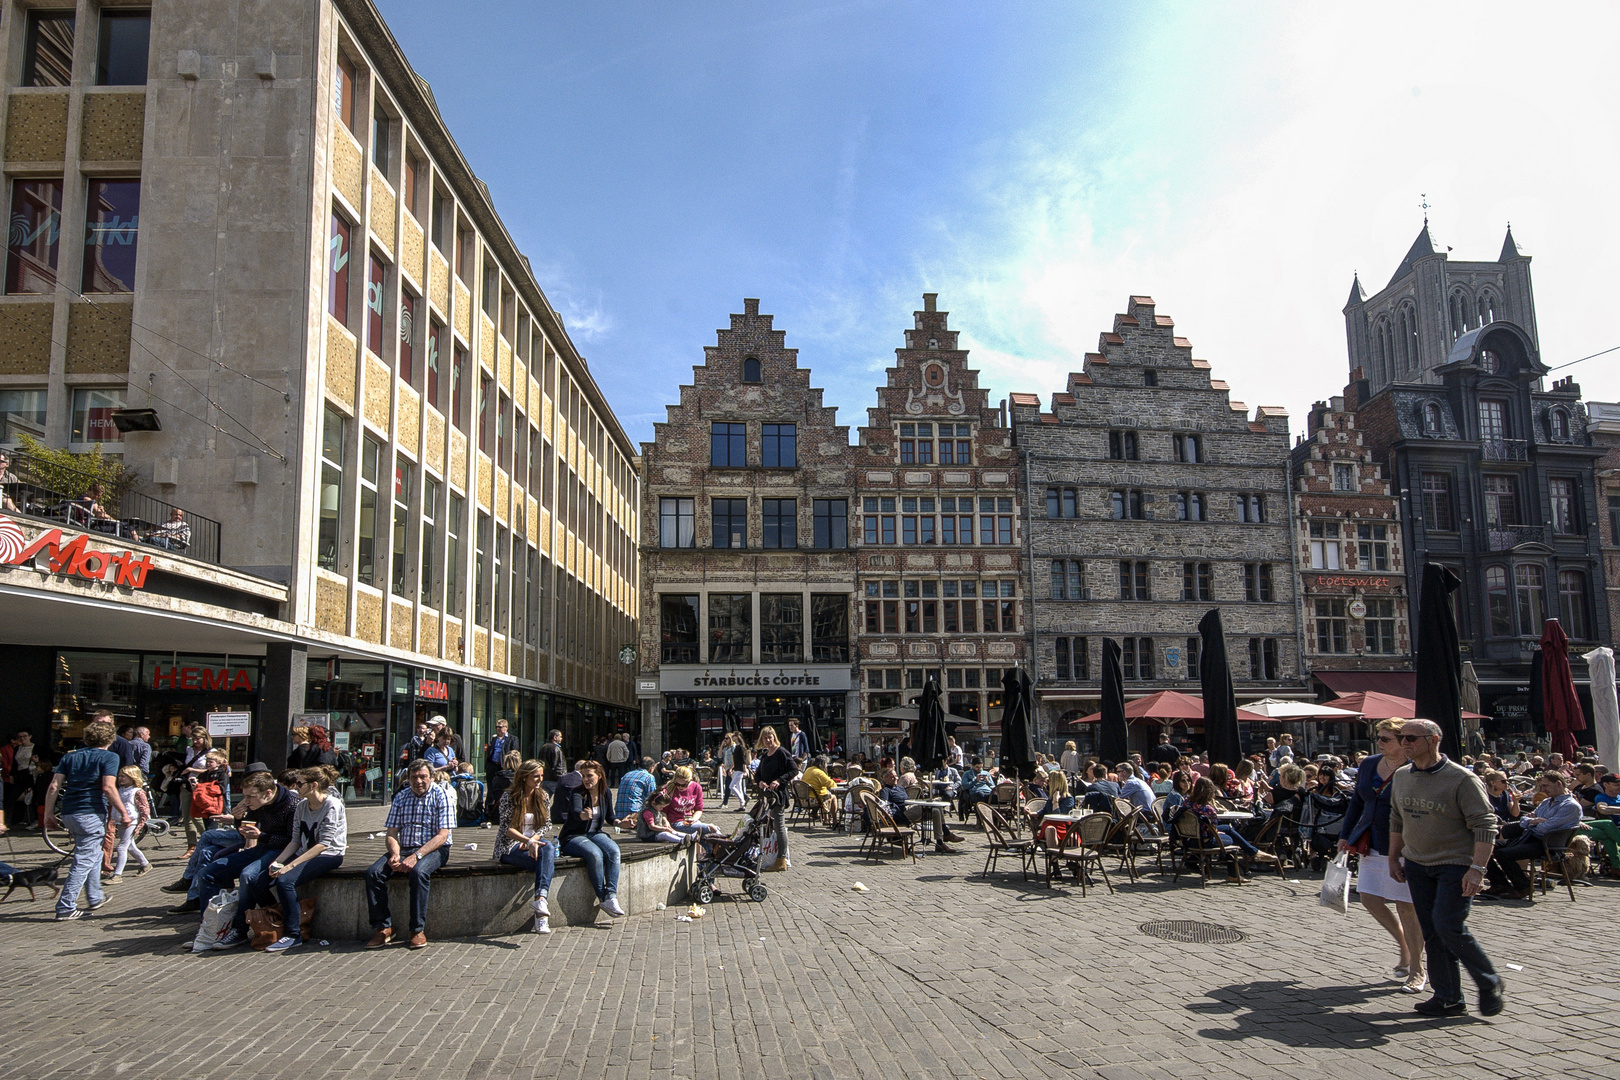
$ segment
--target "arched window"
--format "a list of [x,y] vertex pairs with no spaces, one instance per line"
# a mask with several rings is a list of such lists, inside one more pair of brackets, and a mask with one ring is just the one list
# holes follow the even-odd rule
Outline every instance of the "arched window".
[[1398,343],[1401,373],[1410,372],[1418,363],[1416,318],[1409,308],[1402,308],[1399,317],[1399,339]]
[[760,360],[750,357],[743,361],[742,379],[743,383],[759,383],[763,382]]
[[1505,568],[1499,565],[1487,567],[1485,577],[1486,581],[1487,607],[1490,626],[1490,635],[1494,637],[1512,636],[1513,632],[1513,623],[1507,573]]
[[1440,406],[1434,402],[1428,402],[1422,407],[1422,422],[1424,434],[1430,437],[1439,437],[1443,430],[1442,416]]
[[1555,442],[1568,442],[1570,438],[1570,428],[1569,415],[1564,409],[1555,407],[1549,411],[1547,421],[1549,438]]
[[1478,313],[1479,325],[1483,326],[1488,323],[1496,321],[1498,317],[1498,303],[1492,293],[1485,291],[1479,297]]
[[1391,376],[1390,366],[1391,362],[1389,322],[1387,318],[1380,318],[1374,330],[1375,344],[1374,371],[1375,382],[1380,385],[1388,382]]
[[1468,295],[1464,291],[1459,289],[1452,294],[1450,308],[1452,336],[1454,340],[1472,328],[1474,315],[1473,306]]

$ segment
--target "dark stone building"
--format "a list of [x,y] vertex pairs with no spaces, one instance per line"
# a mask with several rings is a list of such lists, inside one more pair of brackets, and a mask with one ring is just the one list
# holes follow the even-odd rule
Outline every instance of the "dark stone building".
[[1596,476],[1601,519],[1601,538],[1606,586],[1605,590],[1611,633],[1616,625],[1620,625],[1620,403],[1605,403],[1591,402],[1588,406],[1588,433],[1594,444],[1605,452],[1599,463]]
[[821,394],[756,299],[747,299],[705,358],[642,450],[641,622],[638,691],[644,708],[643,745],[649,752],[677,745],[696,751],[719,740],[729,710],[747,735],[759,724],[773,724],[784,737],[787,718],[813,722],[822,740],[832,731],[847,743],[859,712],[853,661],[855,557],[849,542],[853,447],[833,408],[823,406]]
[[[1286,412],[1261,406],[1253,416],[1210,371],[1149,297],[1133,296],[1085,362],[1045,413],[1036,394],[1012,394],[1013,429],[1030,491],[1028,552],[1032,589],[1031,674],[1036,680],[1041,733],[1053,742],[1076,736],[1064,723],[1097,709],[1103,637],[1122,640],[1129,697],[1169,688],[1197,694],[1198,620],[1213,607],[1221,608],[1239,700],[1301,693],[1300,632],[1294,574]],[[1133,750],[1157,739],[1161,732],[1137,724],[1132,730]]]

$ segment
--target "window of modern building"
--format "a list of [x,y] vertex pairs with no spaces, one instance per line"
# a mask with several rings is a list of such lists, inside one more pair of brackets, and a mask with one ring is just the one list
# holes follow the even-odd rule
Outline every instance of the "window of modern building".
[[1083,577],[1083,562],[1077,559],[1053,559],[1050,566],[1051,598],[1057,600],[1084,600]]
[[393,121],[381,108],[379,103],[375,103],[372,130],[372,159],[377,168],[386,176],[389,170],[392,142]]
[[1420,478],[1420,487],[1423,523],[1427,530],[1447,532],[1454,531],[1455,526],[1450,474],[1437,472],[1422,472]]
[[1111,503],[1112,517],[1116,520],[1140,520],[1145,518],[1143,492],[1139,489],[1116,489],[1111,494]]
[[386,273],[386,264],[374,251],[369,258],[366,298],[367,318],[366,344],[369,351],[380,358],[384,357],[384,316]]
[[1587,613],[1587,581],[1585,572],[1577,570],[1560,570],[1559,575],[1560,607],[1564,628],[1571,640],[1586,640],[1592,636]]
[[1356,490],[1355,477],[1355,468],[1353,464],[1335,462],[1332,466],[1332,487],[1335,492],[1352,492]]
[[1149,564],[1145,561],[1122,560],[1118,563],[1120,596],[1120,600],[1151,600],[1149,570]]
[[475,618],[479,625],[489,626],[492,613],[492,594],[487,565],[493,541],[491,517],[480,512],[477,516],[475,536],[475,552],[474,581],[476,613]]
[[699,597],[695,595],[678,595],[660,594],[660,631],[661,641],[660,662],[664,664],[695,664],[699,662]]
[[414,218],[421,220],[420,202],[421,181],[423,174],[423,163],[415,154],[407,151],[404,162],[403,175],[403,206]]
[[114,423],[113,414],[126,406],[126,390],[122,387],[111,388],[83,388],[74,390],[71,398],[70,441],[76,443],[104,444],[122,442],[123,434]]
[[399,380],[407,385],[413,385],[416,351],[416,322],[421,306],[421,300],[403,287],[400,292],[399,339],[396,367]]
[[811,594],[811,663],[847,663],[850,657],[849,640],[849,598],[846,594]]
[[1053,486],[1046,489],[1047,518],[1075,518],[1077,511],[1077,489],[1070,487],[1059,487]]
[[695,546],[695,499],[686,497],[663,497],[659,499],[660,513],[659,545],[663,548],[691,548]]
[[337,54],[336,65],[337,69],[334,79],[334,106],[343,124],[351,133],[355,132],[357,88],[356,66],[340,49]]
[[711,424],[711,467],[746,467],[746,424],[740,423],[716,422]]
[[438,502],[440,483],[430,476],[424,474],[419,545],[419,586],[420,602],[427,607],[438,607],[439,574],[435,559],[437,530],[435,526],[438,516]]
[[344,461],[344,448],[346,444],[346,418],[339,412],[328,405],[323,415],[320,500],[317,551],[318,567],[334,572],[338,569],[340,524],[342,504]]
[[0,444],[15,444],[24,433],[36,439],[44,439],[48,397],[46,390],[33,388],[0,387]]
[[1182,600],[1187,601],[1212,601],[1212,564],[1205,562],[1184,562],[1183,567],[1183,587]]
[[1563,535],[1574,535],[1582,532],[1578,510],[1575,481],[1567,478],[1551,478],[1548,483],[1550,522],[1555,533]]
[[726,548],[747,548],[747,499],[715,498],[712,502],[712,547],[719,549]]
[[511,399],[503,392],[497,392],[497,404],[495,416],[496,434],[496,451],[495,460],[498,467],[509,471],[511,467],[510,449],[511,445],[511,416],[512,410]]
[[1356,527],[1358,542],[1358,562],[1357,569],[1364,571],[1384,571],[1389,569],[1390,562],[1389,557],[1388,527],[1384,524],[1370,523],[1358,523]]
[[74,11],[29,11],[25,44],[25,53],[21,86],[26,87],[65,87],[70,85],[76,21]]
[[1139,446],[1138,433],[1133,430],[1117,430],[1109,430],[1109,458],[1113,460],[1139,460]]
[[1317,652],[1321,654],[1343,654],[1349,652],[1348,621],[1346,614],[1346,601],[1339,598],[1318,598],[1314,601],[1316,628]]
[[761,646],[760,663],[796,664],[804,662],[804,624],[803,595],[798,593],[774,594],[763,592],[760,596],[760,634]]
[[458,219],[456,225],[456,257],[455,274],[464,282],[471,283],[476,269],[474,258],[476,247],[476,235],[470,223],[463,219]]
[[1124,637],[1122,641],[1122,656],[1123,678],[1128,681],[1148,681],[1154,679],[1153,639],[1146,637]]
[[[407,587],[410,564],[408,559],[409,505],[413,487],[414,472],[412,464],[402,456],[397,456],[395,462],[393,484],[393,515],[391,581],[393,593],[404,598],[410,596]],[[497,580],[501,577],[497,570]]]
[[864,526],[864,543],[869,544],[879,544],[892,545],[897,542],[896,519],[897,500],[893,497],[864,497],[863,502]]
[[709,619],[709,664],[733,663],[746,664],[752,662],[752,594],[723,594],[711,593],[708,597]]
[[467,430],[468,418],[465,400],[469,364],[467,351],[460,344],[453,344],[451,356],[451,402],[452,422],[463,431]]
[[789,549],[797,547],[797,499],[762,499],[762,546],[766,548],[782,548]]
[[141,183],[139,179],[106,180],[92,178],[87,185],[86,223],[81,291],[85,293],[133,292],[134,288],[138,241]]
[[329,297],[328,310],[332,317],[345,327],[349,327],[349,274],[352,244],[352,227],[339,213],[333,212],[331,220],[331,228],[329,240]]
[[813,504],[814,547],[818,549],[832,549],[841,550],[848,548],[847,529],[848,502],[843,499],[814,499]]
[[1203,492],[1189,491],[1183,491],[1175,493],[1177,520],[1199,522],[1207,520],[1207,499]]
[[1270,602],[1274,599],[1272,563],[1246,563],[1243,570],[1244,578],[1245,598],[1247,602]]
[[762,466],[768,468],[797,468],[796,439],[796,424],[762,424]]
[[1520,565],[1515,568],[1516,593],[1519,636],[1539,636],[1547,616],[1545,589],[1545,572],[1540,565]]
[[1082,637],[1073,637],[1059,636],[1054,639],[1055,661],[1055,677],[1060,680],[1071,681],[1082,681],[1089,678],[1088,638]]
[[763,382],[761,363],[757,358],[749,357],[744,359],[742,370],[742,382],[747,383],[759,383]]
[[1245,523],[1264,523],[1266,519],[1266,510],[1265,495],[1256,493],[1240,493],[1235,498],[1236,517],[1237,521]]
[[147,84],[150,28],[150,12],[104,8],[100,14],[97,66],[97,86],[134,86]]
[[1177,433],[1172,435],[1172,440],[1176,461],[1184,463],[1200,463],[1204,461],[1202,441],[1200,435],[1189,433]]
[[1337,570],[1342,568],[1341,531],[1339,522],[1311,521],[1309,525],[1311,568],[1317,570]]
[[481,292],[482,311],[499,327],[500,273],[499,267],[488,257],[486,248],[486,258],[484,263]]
[[63,186],[61,180],[31,180],[18,178],[12,181],[12,210],[8,242],[6,294],[54,293],[57,279]]
[[[431,240],[435,248],[442,254],[448,257],[450,253],[447,240],[454,211],[453,201],[441,190],[435,190],[431,198],[430,223]],[[550,383],[544,384],[549,392]]]
[[492,455],[494,451],[494,412],[492,401],[494,382],[493,378],[480,372],[479,379],[479,389],[477,405],[478,411],[478,449],[488,455]]
[[461,496],[452,494],[448,498],[446,528],[446,563],[447,567],[446,610],[457,617],[461,617],[464,609],[464,570],[461,538],[465,527],[465,502]]
[[382,445],[369,434],[363,434],[360,446],[360,480],[358,506],[356,561],[356,578],[364,584],[380,586],[381,568],[377,543],[377,516],[379,479],[382,457]]
[[1396,651],[1396,612],[1394,599],[1369,599],[1364,601],[1367,611],[1364,622],[1367,653],[1380,655],[1393,655]]

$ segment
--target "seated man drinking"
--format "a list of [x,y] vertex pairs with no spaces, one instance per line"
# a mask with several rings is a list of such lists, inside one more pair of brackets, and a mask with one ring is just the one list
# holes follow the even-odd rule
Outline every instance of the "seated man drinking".
[[[205,910],[214,895],[239,879],[241,896],[255,896],[270,864],[292,840],[295,834],[294,824],[299,798],[292,790],[281,785],[267,772],[256,774],[244,783],[244,799],[247,809],[238,827],[245,845],[242,849],[212,860],[200,873],[199,904]],[[248,943],[245,931],[234,926],[212,944],[213,949],[227,949]]]

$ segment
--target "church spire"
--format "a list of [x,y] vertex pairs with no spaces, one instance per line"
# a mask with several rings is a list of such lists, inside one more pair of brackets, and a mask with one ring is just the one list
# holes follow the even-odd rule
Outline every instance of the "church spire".
[[1436,253],[1434,244],[1430,232],[1426,214],[1424,224],[1417,237],[1390,280],[1391,285],[1411,272],[1417,260]]
[[1511,231],[1511,223],[1508,223],[1505,239],[1498,261],[1503,262],[1522,257]]
[[1353,274],[1353,281],[1346,307],[1357,305],[1365,301],[1366,297],[1365,291],[1359,280],[1359,273]]

